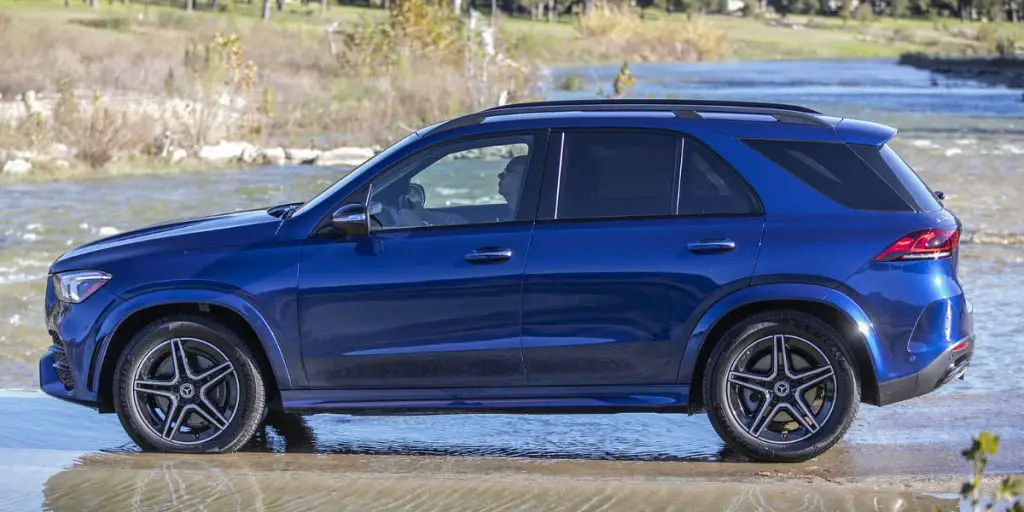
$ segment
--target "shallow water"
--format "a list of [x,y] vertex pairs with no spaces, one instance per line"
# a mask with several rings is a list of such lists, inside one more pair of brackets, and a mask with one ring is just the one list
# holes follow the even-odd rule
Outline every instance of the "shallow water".
[[520,416],[498,415],[397,417],[289,416],[273,419],[240,454],[177,457],[138,452],[113,417],[44,397],[40,392],[0,392],[0,409],[6,416],[0,424],[0,510],[164,510],[175,508],[306,510],[317,507],[344,510],[466,510],[603,510],[877,510],[950,510],[966,467],[957,449],[969,445],[969,433],[988,427],[1004,432],[1000,454],[991,461],[989,473],[1024,471],[1024,433],[1017,429],[1021,415],[996,415],[1009,397],[923,397],[923,404],[866,409],[842,444],[817,459],[801,464],[751,464],[724,449],[704,416],[637,414],[574,416]]
[[[828,113],[878,120],[902,129],[894,146],[934,188],[947,192],[947,205],[961,217],[969,234],[962,251],[961,275],[976,312],[977,350],[968,377],[924,398],[885,408],[864,407],[846,440],[820,459],[797,467],[715,463],[734,461],[704,417],[641,414],[582,416],[470,416],[371,418],[318,416],[268,429],[248,453],[222,457],[176,458],[137,453],[115,419],[31,393],[0,392],[0,509],[107,510],[111,504],[134,509],[207,508],[299,508],[318,506],[363,509],[372,504],[382,510],[471,509],[483,502],[508,510],[607,508],[679,509],[929,510],[938,498],[907,492],[838,486],[827,482],[831,477],[885,475],[955,475],[967,469],[957,456],[977,430],[994,429],[1004,437],[1004,454],[993,464],[997,471],[1024,471],[1024,416],[1019,397],[1024,388],[1023,316],[1024,260],[1024,108],[1019,91],[941,80],[933,87],[929,74],[880,60],[850,63],[770,63],[631,66],[637,82],[636,96],[710,97],[803,103]],[[307,199],[345,173],[345,169],[294,167],[1,186],[0,204],[0,388],[33,388],[36,384],[35,362],[49,343],[43,326],[42,305],[47,266],[64,251],[96,238],[170,219]],[[737,487],[711,482],[664,485],[682,479],[753,478],[761,470],[810,480],[798,488],[765,481]],[[464,184],[451,183],[436,191],[453,200],[468,192]],[[607,91],[617,67],[590,69]],[[552,92],[551,97],[569,97],[583,93]],[[600,459],[619,461],[607,467]]]

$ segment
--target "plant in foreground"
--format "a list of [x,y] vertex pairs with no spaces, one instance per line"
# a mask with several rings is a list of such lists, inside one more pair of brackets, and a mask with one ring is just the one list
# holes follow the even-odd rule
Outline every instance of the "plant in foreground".
[[995,496],[983,499],[980,491],[983,475],[990,458],[997,453],[1000,437],[989,432],[984,432],[973,438],[971,447],[961,452],[964,459],[971,464],[973,472],[971,479],[963,484],[960,495],[965,502],[970,503],[971,511],[992,510],[997,503],[1005,503],[1005,509],[1014,512],[1024,512],[1024,478],[1012,475],[1004,477],[1000,482]]

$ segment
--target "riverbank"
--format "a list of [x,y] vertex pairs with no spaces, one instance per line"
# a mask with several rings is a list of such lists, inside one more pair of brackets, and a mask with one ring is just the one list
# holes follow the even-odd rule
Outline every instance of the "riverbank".
[[[544,95],[544,70],[566,63],[623,63],[876,57],[911,52],[982,54],[989,51],[994,38],[1023,38],[1024,24],[1001,25],[881,19],[869,22],[791,15],[784,21],[733,16],[689,16],[648,9],[643,20],[630,9],[604,7],[581,19],[562,16],[550,23],[498,16],[495,31],[489,31],[487,17],[460,21],[434,14],[398,31],[412,35],[397,43],[386,36],[397,28],[386,10],[335,6],[319,17],[319,6],[294,3],[262,24],[253,5],[234,3],[235,13],[192,12],[132,2],[128,5],[101,3],[95,10],[76,3],[65,9],[60,1],[24,2],[0,0],[0,69],[0,147],[14,152],[43,152],[57,144],[75,150],[73,159],[61,157],[29,168],[15,157],[0,161],[0,182],[40,181],[98,175],[117,175],[130,166],[133,173],[191,168],[224,168],[220,165],[180,165],[154,142],[166,134],[194,158],[205,144],[242,140],[269,147],[271,139],[296,148],[312,135],[320,137],[319,147],[386,145],[414,129],[499,103],[538,99]],[[613,89],[610,82],[586,85],[590,97]],[[421,42],[416,33],[449,33],[455,36]]]
[[950,57],[934,56],[917,53],[902,54],[897,62],[902,65],[906,65],[955,78],[966,79],[997,85],[1004,85],[1011,88],[1024,89],[1024,59],[1014,58]]
[[131,501],[136,509],[207,508],[306,510],[326,507],[349,510],[478,510],[482,503],[505,510],[601,510],[605,509],[744,510],[759,507],[777,510],[949,510],[957,509],[957,495],[970,470],[959,454],[979,426],[1003,433],[999,453],[992,458],[982,490],[990,495],[999,475],[1024,473],[1024,439],[1019,431],[1020,411],[1007,412],[1001,400],[930,396],[888,408],[864,408],[847,440],[815,460],[794,464],[750,463],[727,452],[703,416],[641,414],[576,416],[528,416],[484,415],[375,418],[323,415],[274,419],[242,453],[199,457],[138,453],[114,417],[46,397],[38,392],[0,391],[0,414],[11,420],[0,424],[0,494],[14,510],[114,510]]

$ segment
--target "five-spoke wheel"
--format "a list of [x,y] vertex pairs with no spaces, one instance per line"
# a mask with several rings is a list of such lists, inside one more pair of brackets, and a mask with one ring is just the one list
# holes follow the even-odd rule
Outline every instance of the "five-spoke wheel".
[[115,386],[115,407],[123,425],[136,443],[146,449],[187,452],[232,451],[239,448],[252,437],[262,416],[265,400],[265,391],[259,369],[245,343],[227,327],[203,317],[177,317],[158,321],[140,331],[129,344],[121,358]]
[[787,461],[805,460],[824,452],[842,437],[852,422],[859,404],[859,391],[855,371],[841,335],[828,325],[814,317],[799,312],[777,311],[753,316],[734,327],[721,339],[711,357],[704,384],[704,394],[712,424],[729,445],[741,453],[756,460]]

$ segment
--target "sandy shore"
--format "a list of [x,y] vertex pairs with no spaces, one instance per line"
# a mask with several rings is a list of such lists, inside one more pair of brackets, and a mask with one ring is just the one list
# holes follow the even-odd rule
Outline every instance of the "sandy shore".
[[[958,456],[975,432],[989,428],[1003,435],[1002,449],[990,467],[991,473],[1024,473],[1024,410],[1004,407],[1012,397],[974,396],[930,396],[891,408],[865,408],[846,441],[818,459],[799,464],[755,464],[733,455],[718,442],[702,416],[610,415],[580,417],[468,416],[385,418],[333,416],[287,417],[268,426],[245,452],[230,455],[172,456],[137,452],[114,417],[60,402],[36,392],[0,391],[0,510],[346,510],[908,510],[957,509],[956,494],[969,468]],[[654,448],[645,447],[641,441],[648,438]]]

